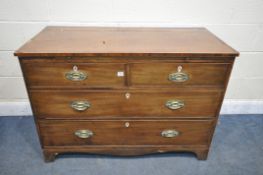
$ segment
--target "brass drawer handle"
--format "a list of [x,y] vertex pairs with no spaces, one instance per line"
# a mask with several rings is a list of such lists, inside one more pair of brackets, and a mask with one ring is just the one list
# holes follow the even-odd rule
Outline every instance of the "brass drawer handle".
[[175,130],[165,130],[161,132],[161,136],[166,138],[170,138],[177,137],[179,134],[179,132]]
[[91,106],[90,102],[86,101],[74,101],[69,105],[75,110],[80,111],[84,111],[91,107]]
[[178,66],[177,71],[178,72],[169,74],[168,79],[173,82],[184,82],[188,80],[189,78],[188,74],[187,74],[183,72],[182,71],[182,66]]
[[76,132],[75,130],[75,135],[80,138],[84,138],[83,139],[92,137],[94,135],[92,131],[90,130],[77,130]]
[[166,107],[172,110],[180,109],[181,108],[185,106],[184,102],[181,100],[168,100],[165,105]]
[[87,74],[85,72],[81,71],[79,71],[77,66],[73,66],[73,70],[66,73],[65,76],[68,80],[75,81],[81,81],[86,79],[87,78]]

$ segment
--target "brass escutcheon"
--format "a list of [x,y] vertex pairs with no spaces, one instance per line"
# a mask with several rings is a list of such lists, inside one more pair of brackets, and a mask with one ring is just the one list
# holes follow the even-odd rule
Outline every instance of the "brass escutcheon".
[[173,82],[184,82],[188,80],[189,78],[188,74],[187,74],[183,72],[182,71],[182,66],[178,66],[177,71],[178,72],[169,74],[168,79]]
[[73,70],[66,73],[65,76],[68,80],[75,81],[81,81],[86,79],[87,78],[87,74],[85,72],[81,71],[79,71],[77,66],[73,66]]

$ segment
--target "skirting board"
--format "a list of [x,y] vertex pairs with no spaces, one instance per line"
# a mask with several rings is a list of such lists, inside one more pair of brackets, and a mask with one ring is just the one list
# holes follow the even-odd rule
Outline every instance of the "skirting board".
[[[220,114],[263,114],[263,100],[228,100],[228,99],[224,101]],[[31,108],[29,102],[0,102],[0,116],[31,116],[32,114]]]

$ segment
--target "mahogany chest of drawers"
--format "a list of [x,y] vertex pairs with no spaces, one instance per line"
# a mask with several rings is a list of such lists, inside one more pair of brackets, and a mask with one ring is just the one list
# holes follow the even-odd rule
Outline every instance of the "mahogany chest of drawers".
[[234,60],[239,53],[217,38],[204,28],[112,28],[68,27],[47,27],[31,40],[14,53],[19,58],[44,155],[46,161],[52,161],[57,154],[72,152],[107,154],[126,156],[178,151],[194,152],[198,159],[206,159],[217,121]]

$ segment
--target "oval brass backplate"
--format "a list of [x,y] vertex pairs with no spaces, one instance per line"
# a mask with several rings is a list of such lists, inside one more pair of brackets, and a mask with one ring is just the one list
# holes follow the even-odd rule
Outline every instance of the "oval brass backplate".
[[161,132],[161,136],[166,138],[170,138],[177,137],[179,134],[180,133],[176,130],[170,129],[172,130],[165,130]]
[[87,77],[87,73],[83,72],[84,71],[79,71],[77,66],[73,66],[73,70],[66,73],[65,75],[66,79],[73,81],[81,81],[86,79]]
[[91,106],[90,102],[86,101],[74,101],[70,104],[71,108],[73,108],[75,110],[80,111],[84,111],[91,107]]
[[169,109],[174,110],[179,109],[185,106],[185,103],[181,100],[168,100],[165,104],[165,106]]
[[184,82],[188,80],[189,78],[189,77],[186,73],[180,72],[175,72],[177,73],[173,73],[169,74],[169,75],[168,79],[173,82]]
[[75,81],[81,81],[86,79],[87,78],[87,74],[83,72],[79,71],[69,71],[71,72],[67,72],[66,75],[65,75],[68,80]]
[[90,130],[77,130],[76,132],[75,130],[75,135],[80,138],[84,138],[83,139],[92,137],[94,135],[92,131]]
[[183,67],[182,66],[178,66],[177,69],[177,71],[178,72],[174,73],[169,74],[168,79],[173,82],[184,82],[188,80],[189,78],[188,74],[187,74],[183,72],[182,71]]

